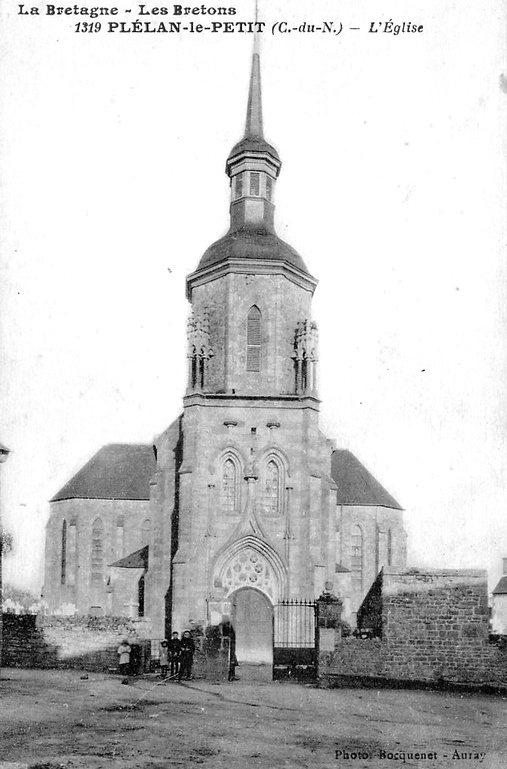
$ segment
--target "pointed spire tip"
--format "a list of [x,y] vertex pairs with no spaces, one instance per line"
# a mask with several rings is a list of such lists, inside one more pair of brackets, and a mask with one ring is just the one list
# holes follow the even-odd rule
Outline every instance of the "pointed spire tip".
[[245,138],[263,138],[262,94],[261,89],[260,57],[257,40],[255,40],[253,54],[248,98],[246,123],[245,132]]

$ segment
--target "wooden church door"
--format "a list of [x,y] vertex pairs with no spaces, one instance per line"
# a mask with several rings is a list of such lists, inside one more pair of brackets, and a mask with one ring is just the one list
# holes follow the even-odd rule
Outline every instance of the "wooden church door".
[[251,588],[243,588],[234,594],[232,600],[232,617],[236,640],[236,655],[239,665],[273,665],[273,611],[270,601],[263,593]]

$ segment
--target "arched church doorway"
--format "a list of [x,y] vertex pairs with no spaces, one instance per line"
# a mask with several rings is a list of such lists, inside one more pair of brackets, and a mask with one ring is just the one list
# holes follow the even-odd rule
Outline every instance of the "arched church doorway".
[[239,666],[238,675],[242,680],[259,677],[253,673],[252,668],[257,667],[264,667],[265,677],[270,678],[272,673],[273,655],[273,609],[270,601],[264,594],[254,588],[241,588],[232,595],[232,622],[235,633],[236,656]]

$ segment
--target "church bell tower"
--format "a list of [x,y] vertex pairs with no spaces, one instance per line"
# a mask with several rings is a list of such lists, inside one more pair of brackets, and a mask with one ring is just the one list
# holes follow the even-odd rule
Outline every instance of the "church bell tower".
[[244,137],[231,150],[225,165],[231,188],[230,225],[227,234],[207,249],[194,272],[187,277],[187,294],[191,307],[188,329],[188,383],[184,401],[182,462],[179,471],[179,514],[177,548],[172,565],[172,627],[179,631],[191,624],[218,624],[236,614],[238,639],[254,632],[247,617],[268,616],[275,602],[292,597],[314,598],[321,593],[328,573],[334,572],[334,485],[330,478],[330,445],[319,431],[317,386],[318,334],[311,313],[311,302],[316,283],[299,254],[276,235],[274,222],[276,182],[282,166],[277,150],[264,139],[262,107],[260,55],[255,47],[252,59]]

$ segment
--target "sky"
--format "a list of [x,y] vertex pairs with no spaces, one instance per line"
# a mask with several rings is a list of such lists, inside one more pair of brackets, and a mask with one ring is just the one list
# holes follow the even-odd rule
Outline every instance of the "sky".
[[[507,319],[505,249],[506,159],[505,12],[501,0],[428,0],[420,2],[261,0],[260,17],[267,23],[261,41],[265,136],[279,151],[283,165],[276,192],[277,234],[296,248],[319,281],[313,304],[320,333],[320,386],[322,430],[341,447],[349,448],[404,507],[411,566],[488,569],[493,588],[507,552]],[[87,17],[45,15],[18,15],[16,2],[4,2],[0,38],[0,142],[2,230],[0,234],[0,439],[12,452],[0,471],[3,527],[14,535],[15,548],[4,564],[4,581],[39,592],[43,581],[44,528],[49,514],[48,500],[105,442],[150,442],[181,410],[185,384],[187,303],[183,283],[209,245],[227,231],[229,194],[224,161],[243,131],[253,35],[236,33],[108,34],[106,18],[99,32],[76,33],[76,24]],[[423,33],[368,32],[371,24],[390,21],[423,24]],[[254,20],[253,0],[238,0],[233,20]],[[303,23],[319,25],[331,20],[341,34],[299,32]],[[138,5],[126,3],[115,20],[132,22]],[[294,32],[272,34],[272,25],[284,20]],[[153,22],[177,20],[170,14],[148,18]],[[208,25],[211,18],[197,15],[189,20]]]

